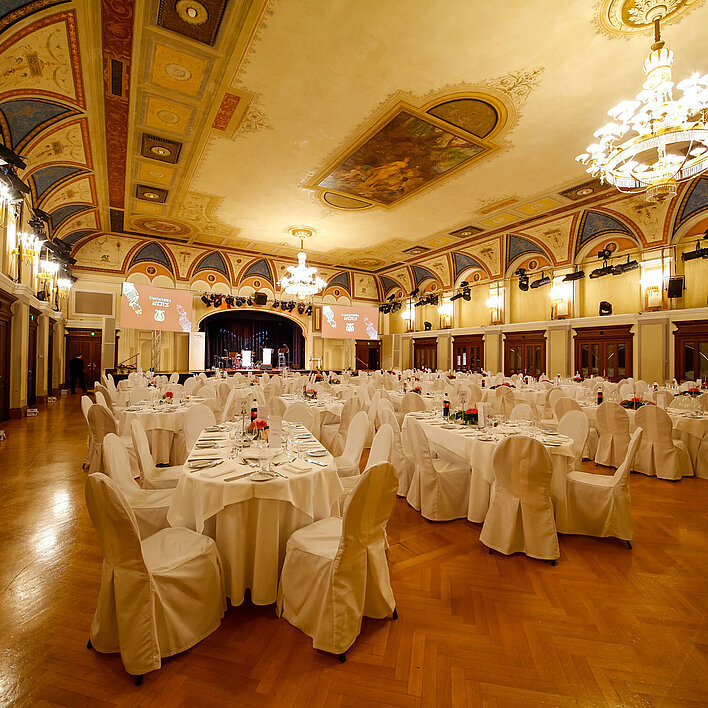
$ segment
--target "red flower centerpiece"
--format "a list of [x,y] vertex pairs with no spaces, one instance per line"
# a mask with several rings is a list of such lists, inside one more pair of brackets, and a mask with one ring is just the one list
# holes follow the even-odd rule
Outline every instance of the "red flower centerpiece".
[[478,424],[478,410],[475,406],[474,408],[469,408],[464,411],[464,423],[468,425],[474,425]]
[[620,405],[626,409],[630,409],[635,410],[647,404],[642,398],[637,397],[633,397],[633,398],[622,401]]
[[173,392],[171,391],[167,391],[163,396],[163,397],[168,403],[172,403],[173,401]]
[[267,421],[261,419],[257,419],[252,421],[249,425],[248,429],[253,435],[254,439],[258,439],[267,440],[269,427]]
[[317,398],[317,391],[314,389],[306,389],[305,393],[305,397],[308,399],[313,400]]
[[411,391],[420,395],[422,394],[422,388],[419,386],[415,386]]

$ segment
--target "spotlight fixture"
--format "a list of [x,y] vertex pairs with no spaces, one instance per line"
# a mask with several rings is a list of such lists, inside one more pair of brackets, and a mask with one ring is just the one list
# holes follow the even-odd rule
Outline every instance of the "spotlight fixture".
[[622,263],[614,266],[612,271],[613,275],[619,275],[636,269],[640,266],[636,260],[631,260],[628,254],[626,263]]
[[606,260],[605,260],[602,267],[594,270],[589,274],[590,279],[594,279],[606,276],[614,273],[614,269],[610,264],[609,266]]
[[612,314],[613,309],[611,303],[607,301],[601,301],[599,305],[599,316],[607,316]]
[[424,330],[427,331],[431,331],[432,329],[432,323],[428,321],[425,321],[424,324]]
[[[700,247],[700,240],[696,241],[696,246],[695,250],[691,251],[684,252],[681,257],[684,262],[693,260],[701,258],[708,259],[708,247]],[[708,240],[708,229],[704,234],[703,238]]]
[[542,273],[542,277],[537,280],[530,283],[530,288],[535,289],[547,285],[551,283],[551,279],[548,275],[547,277],[543,271]]
[[311,316],[313,311],[313,308],[311,304],[307,306],[305,313],[306,316]]
[[529,287],[529,276],[528,276],[525,268],[520,267],[516,269],[515,274],[518,276],[519,280],[518,286],[521,291],[528,291]]
[[276,309],[278,308],[280,304],[278,300],[274,300],[272,304],[272,306],[275,310]]
[[469,282],[465,280],[460,283],[460,287],[462,288],[466,288],[469,286]]
[[610,259],[612,255],[612,251],[607,248],[606,248],[599,250],[597,253],[597,258],[602,260],[606,260]]
[[394,300],[396,296],[395,293],[388,296],[387,301],[390,302]]
[[391,311],[392,313],[396,312],[402,308],[402,303],[399,301],[392,303],[391,307]]
[[206,307],[210,307],[212,303],[210,298],[209,297],[206,292],[200,298],[205,305]]
[[459,292],[452,296],[451,296],[450,300],[451,302],[459,299],[463,297],[463,293],[461,292]]
[[245,299],[240,297],[235,299],[235,303],[237,307],[242,307],[245,303]]
[[22,157],[6,146],[0,144],[0,164],[9,164],[19,169],[23,170],[27,166]]
[[305,307],[304,303],[300,302],[302,303],[298,303],[297,308],[298,314],[303,315],[305,311]]
[[230,308],[234,306],[235,302],[235,298],[231,295],[227,295],[225,298],[226,305]]
[[246,299],[246,303],[249,307],[253,307],[253,298],[251,297],[249,297],[247,301]]
[[576,269],[573,273],[569,273],[565,275],[562,282],[571,282],[579,280],[585,277],[584,271],[580,270]]
[[413,297],[417,296],[419,292],[419,288],[417,286],[415,289],[410,292],[409,297]]
[[463,299],[466,301],[470,301],[471,299],[471,292],[469,288],[465,288],[462,294]]

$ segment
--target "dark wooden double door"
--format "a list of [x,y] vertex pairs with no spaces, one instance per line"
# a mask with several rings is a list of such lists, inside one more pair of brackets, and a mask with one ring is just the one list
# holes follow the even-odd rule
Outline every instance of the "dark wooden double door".
[[95,381],[100,381],[102,344],[101,330],[80,330],[73,329],[67,330],[66,343],[66,384],[70,384],[69,363],[79,352],[83,355],[84,367],[84,376],[87,389],[91,389]]
[[433,337],[431,338],[417,338],[413,340],[414,354],[413,360],[415,369],[430,369],[434,371],[437,369],[437,338]]
[[381,368],[380,363],[381,341],[356,340],[355,358],[356,358],[355,366],[356,370],[377,370]]
[[520,374],[538,377],[545,372],[546,352],[546,340],[544,330],[534,331],[511,332],[505,335],[504,348],[504,376],[511,376],[515,374]]
[[459,371],[467,371],[478,372],[482,370],[484,366],[484,346],[483,335],[455,336],[453,344],[453,369]]
[[11,336],[11,319],[12,317],[11,306],[14,301],[13,297],[0,291],[0,420],[5,420],[9,418],[10,406],[10,358]]
[[694,381],[698,379],[705,381],[708,377],[708,322],[702,321],[687,321],[683,322],[674,322],[677,330],[674,334],[675,344],[675,376],[679,382],[686,381]]
[[584,378],[595,376],[601,376],[609,381],[617,382],[633,375],[633,337],[630,324],[604,327],[575,328],[575,369]]

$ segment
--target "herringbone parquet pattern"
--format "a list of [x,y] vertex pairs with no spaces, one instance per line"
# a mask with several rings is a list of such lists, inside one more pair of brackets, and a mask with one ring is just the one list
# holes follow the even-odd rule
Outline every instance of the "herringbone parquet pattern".
[[9,439],[0,445],[0,496],[2,503],[0,586],[0,702],[10,705],[241,706],[345,706],[704,706],[708,704],[708,481],[687,478],[675,484],[635,475],[631,481],[636,529],[634,551],[617,541],[563,536],[558,566],[518,556],[489,555],[478,539],[480,527],[464,521],[431,524],[399,499],[389,525],[389,557],[400,620],[365,621],[360,638],[348,654],[347,664],[312,649],[310,639],[276,617],[272,607],[231,607],[218,631],[188,652],[168,660],[137,689],[125,673],[118,656],[100,655],[84,647],[99,585],[100,551],[83,502],[85,428],[76,396],[40,413],[39,418],[3,424]]

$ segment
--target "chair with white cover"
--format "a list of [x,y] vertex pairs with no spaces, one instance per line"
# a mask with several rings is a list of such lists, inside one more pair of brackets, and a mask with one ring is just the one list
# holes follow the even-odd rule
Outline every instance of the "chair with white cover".
[[413,392],[408,392],[402,396],[400,412],[397,415],[399,421],[399,425],[402,425],[403,421],[407,413],[416,412],[421,412],[426,410],[425,402],[423,400],[420,394]]
[[375,419],[375,424],[376,428],[380,427],[383,423],[382,416],[384,410],[390,410],[395,418],[395,410],[391,401],[383,397],[381,397],[378,402],[377,407]]
[[557,402],[560,398],[564,397],[563,391],[559,388],[552,388],[548,393],[547,399],[548,406],[552,417],[555,410],[555,406]]
[[554,408],[556,418],[560,421],[567,412],[572,411],[582,411],[580,404],[574,399],[567,396],[562,396],[557,399]]
[[621,400],[629,400],[633,398],[635,394],[634,385],[633,383],[626,383],[619,386],[619,394]]
[[[111,412],[114,416],[116,412],[115,412],[113,404],[113,400],[108,388],[100,384],[96,384],[94,387],[94,393],[96,398],[96,402],[107,406]],[[98,397],[100,393],[103,400],[101,402]]]
[[501,385],[495,391],[495,401],[494,405],[497,413],[502,415],[507,419],[509,418],[513,409],[515,404],[514,399],[514,394],[511,388]]
[[81,404],[82,412],[86,421],[87,426],[89,430],[87,444],[87,451],[85,459],[81,466],[87,469],[90,465],[93,458],[93,444],[94,446],[93,436],[88,419],[88,412],[92,405],[94,405],[89,396],[84,394],[81,398]]
[[403,436],[396,416],[392,408],[384,408],[380,413],[381,427],[388,424],[392,430],[393,436],[391,457],[390,461],[394,466],[399,482],[397,495],[403,497],[407,495],[415,469],[415,453],[411,448],[409,451],[411,455],[407,455],[403,446]]
[[413,448],[415,467],[406,497],[409,504],[421,513],[424,518],[435,521],[443,521],[466,517],[468,506],[471,474],[469,465],[462,460],[456,461],[433,457],[427,437],[420,422],[414,418],[409,418],[407,424],[410,434],[408,439]]
[[95,390],[95,394],[96,404],[103,406],[105,408],[113,415],[113,412],[106,399],[103,393],[99,390]]
[[560,555],[550,488],[553,469],[549,453],[539,441],[528,437],[519,436],[507,438],[498,444],[493,456],[494,484],[489,507],[480,536],[480,541],[489,548],[507,555],[520,551],[531,557],[554,561]]
[[200,384],[200,380],[198,377],[192,376],[185,380],[183,385],[184,389],[184,393],[187,395],[192,395],[199,386]]
[[474,383],[470,383],[467,388],[469,393],[466,397],[466,403],[467,407],[475,406],[483,400],[483,393],[482,389],[478,385]]
[[565,516],[557,516],[556,521],[559,532],[564,533],[603,537],[612,536],[626,541],[630,549],[633,536],[633,526],[629,480],[629,476],[644,432],[638,427],[631,436],[625,458],[612,476],[572,470],[566,477],[566,492],[567,502]]
[[560,419],[558,424],[557,433],[570,437],[573,441],[573,446],[575,453],[574,469],[580,469],[582,466],[583,451],[587,442],[589,431],[589,423],[587,418],[581,410],[569,410]]
[[635,420],[637,427],[643,429],[644,433],[635,461],[633,469],[646,475],[668,480],[677,480],[685,476],[694,476],[693,467],[685,442],[681,440],[673,440],[672,435],[672,421],[668,414],[663,410],[655,406],[645,405],[636,411]]
[[[393,430],[390,425],[384,424],[375,435],[371,446],[365,469],[364,471],[379,464],[391,462],[392,449],[393,445]],[[339,478],[346,493],[340,499],[340,505],[343,509],[343,503],[347,495],[351,493],[359,478],[359,474]]]
[[[108,434],[118,434],[116,420],[107,407],[99,404],[92,404],[86,414],[90,432],[93,441],[91,458],[88,466],[91,473],[104,471],[103,462],[103,441]],[[134,473],[138,477],[139,473],[131,439],[127,436],[122,439],[128,451],[129,459],[129,465]]]
[[103,554],[101,585],[89,635],[89,647],[101,653],[120,653],[126,671],[137,678],[135,684],[141,684],[143,674],[161,668],[161,659],[181,652],[193,646],[217,629],[226,609],[222,564],[215,542],[209,537],[184,528],[166,528],[141,541],[135,517],[125,496],[115,483],[104,474],[92,474],[87,477],[85,492],[88,511],[96,531]]
[[146,386],[140,386],[130,390],[128,396],[130,405],[135,405],[144,401],[151,400],[151,394],[150,389]]
[[599,436],[595,458],[595,462],[599,464],[614,467],[618,467],[625,458],[630,437],[629,432],[629,418],[626,410],[616,403],[605,401],[597,408],[596,418]]
[[196,405],[187,409],[184,415],[184,426],[185,446],[187,451],[190,452],[204,428],[212,426],[216,423],[213,411],[205,405]]
[[271,400],[269,406],[270,411],[269,420],[269,426],[272,428],[275,424],[275,427],[280,428],[284,414],[288,406],[287,401],[279,396],[274,396]]
[[314,415],[307,405],[301,402],[295,402],[288,405],[286,410],[282,418],[282,422],[295,423],[300,423],[306,427],[311,432],[314,426]]
[[360,470],[360,460],[365,444],[368,427],[368,418],[365,411],[358,411],[352,420],[347,430],[342,454],[333,458],[340,478],[359,474]]
[[105,472],[116,484],[124,494],[137,520],[142,538],[146,538],[160,530],[168,527],[167,515],[174,493],[174,489],[144,489],[139,486],[133,477],[126,449],[122,440],[112,433],[105,437],[103,445],[103,452]]
[[[332,425],[325,425],[321,430],[320,437],[320,441],[329,451],[333,455],[341,455],[344,448],[350,425],[357,413],[360,412],[360,405],[358,397],[354,396],[345,401],[342,410],[338,426],[336,428]],[[368,428],[368,415],[367,417],[367,430]]]
[[171,489],[176,487],[183,468],[181,465],[169,467],[156,467],[150,450],[148,438],[142,425],[138,420],[132,420],[130,426],[131,436],[137,459],[144,487],[148,489]]
[[636,395],[640,397],[644,397],[649,388],[648,383],[641,379],[636,381],[634,386],[635,388]]
[[708,412],[708,392],[702,394],[698,397],[699,407],[700,405],[702,411],[707,412]]
[[394,504],[397,481],[392,465],[385,463],[371,468],[361,475],[345,506],[343,516],[326,518],[298,530],[289,537],[278,590],[277,613],[312,638],[314,648],[339,655],[342,661],[359,634],[363,617],[382,618],[390,615],[397,616],[385,550],[385,529]]
[[509,420],[516,421],[520,420],[527,421],[531,421],[535,418],[532,413],[530,405],[526,403],[518,403],[513,408],[509,417]]
[[178,372],[174,372],[170,375],[169,379],[169,383],[171,384],[178,383],[179,381],[179,374]]

